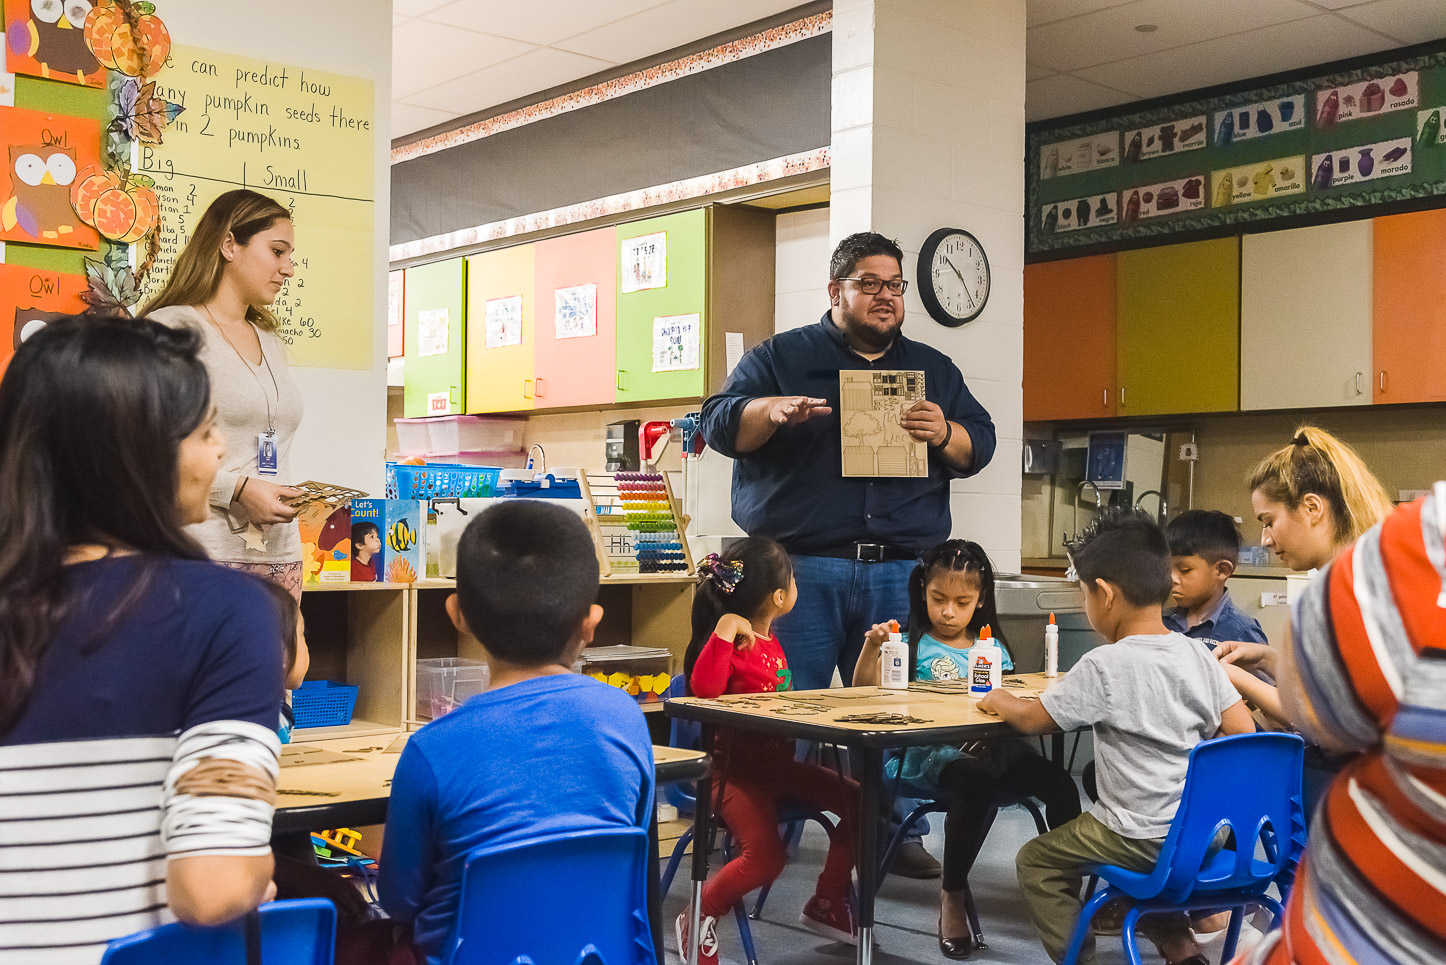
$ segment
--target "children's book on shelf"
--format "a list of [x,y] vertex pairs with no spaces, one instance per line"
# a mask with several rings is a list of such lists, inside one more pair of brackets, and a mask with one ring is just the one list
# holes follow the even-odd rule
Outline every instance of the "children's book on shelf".
[[350,532],[352,547],[350,568],[352,582],[413,583],[424,576],[426,559],[425,545],[426,523],[425,504],[419,500],[384,499],[366,498],[351,501]]

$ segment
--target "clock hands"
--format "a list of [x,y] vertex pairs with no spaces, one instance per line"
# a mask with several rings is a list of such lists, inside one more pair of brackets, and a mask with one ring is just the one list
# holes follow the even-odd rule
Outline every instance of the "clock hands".
[[971,309],[975,307],[974,301],[969,291],[969,287],[967,281],[959,270],[946,255],[944,260],[954,272],[964,286],[964,292],[969,301]]

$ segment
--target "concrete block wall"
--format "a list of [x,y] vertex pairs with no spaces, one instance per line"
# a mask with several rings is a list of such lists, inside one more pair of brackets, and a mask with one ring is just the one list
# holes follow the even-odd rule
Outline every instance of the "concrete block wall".
[[[1025,0],[837,0],[834,7],[830,243],[854,231],[873,229],[898,239],[906,254],[906,334],[949,353],[994,419],[1000,441],[992,464],[978,476],[951,484],[954,534],[977,540],[990,552],[1000,572],[1018,571],[1021,553],[1021,484],[1022,394]],[[960,329],[947,329],[930,319],[914,289],[917,250],[930,231],[947,226],[963,228],[977,236],[989,258],[992,276],[990,299],[982,316]]]

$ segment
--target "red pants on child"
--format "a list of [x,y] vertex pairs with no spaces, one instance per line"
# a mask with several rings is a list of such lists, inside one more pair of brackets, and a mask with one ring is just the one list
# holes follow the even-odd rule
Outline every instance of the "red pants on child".
[[736,856],[705,884],[702,894],[702,914],[720,918],[747,894],[774,881],[787,863],[785,845],[780,836],[778,809],[780,801],[796,802],[837,815],[839,820],[829,832],[830,841],[824,866],[817,880],[816,893],[819,898],[842,900],[848,896],[854,862],[854,838],[859,790],[857,783],[825,767],[793,760],[793,742],[761,741],[751,746],[733,746],[718,754],[724,759],[720,768],[721,797],[716,802],[716,812],[735,840]]

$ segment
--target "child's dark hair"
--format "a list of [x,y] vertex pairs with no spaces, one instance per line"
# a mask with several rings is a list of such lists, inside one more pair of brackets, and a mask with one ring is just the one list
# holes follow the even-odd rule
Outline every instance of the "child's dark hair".
[[1126,600],[1136,607],[1162,605],[1169,599],[1172,590],[1171,555],[1164,533],[1154,519],[1142,510],[1110,507],[1093,520],[1071,552],[1072,564],[1079,580],[1092,589],[1096,580],[1103,580],[1118,587]]
[[1233,518],[1220,511],[1189,510],[1171,520],[1166,527],[1165,533],[1172,556],[1197,556],[1212,564],[1224,560],[1238,565],[1241,543],[1241,538]]
[[793,571],[792,563],[785,549],[778,543],[765,537],[748,537],[732,543],[716,558],[711,557],[699,565],[699,581],[694,597],[691,622],[692,631],[684,662],[685,679],[689,679],[699,655],[723,614],[733,613],[750,619],[758,614],[776,590],[788,588]]
[[351,529],[351,540],[354,553],[359,544],[372,532],[376,532],[380,539],[380,531],[378,525],[373,522],[364,521],[353,523]]
[[459,541],[457,551],[457,591],[461,611],[470,629],[490,654],[520,666],[541,666],[560,661],[599,592],[599,571],[593,540],[583,520],[567,509],[527,499],[515,499],[495,504],[469,523]]
[[989,625],[993,637],[1002,647],[1006,646],[997,613],[994,567],[985,550],[978,544],[967,540],[951,539],[927,551],[910,575],[908,586],[910,608],[906,638],[909,649],[911,677],[917,660],[918,643],[922,636],[932,630],[929,620],[926,597],[927,586],[935,578],[947,572],[962,572],[978,584],[979,598],[967,628],[975,639],[984,626]]
[[300,612],[299,603],[290,591],[268,580],[261,581],[278,609],[279,617],[279,625],[284,655],[284,673],[290,674],[295,665],[297,657],[297,634]]

